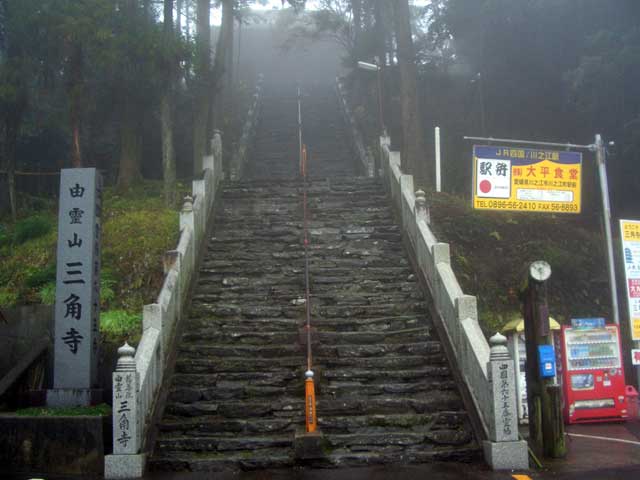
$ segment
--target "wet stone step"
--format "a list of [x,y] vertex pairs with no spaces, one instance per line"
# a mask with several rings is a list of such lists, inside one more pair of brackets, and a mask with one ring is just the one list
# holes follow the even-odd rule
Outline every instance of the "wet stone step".
[[199,374],[187,373],[177,374],[173,376],[172,383],[173,387],[181,386],[188,387],[197,387],[208,388],[215,387],[218,382],[243,382],[247,385],[252,386],[266,386],[277,387],[286,386],[294,382],[299,382],[304,380],[304,370],[302,367],[299,371],[289,370],[273,370],[258,372],[228,372],[213,374]]
[[466,445],[473,441],[470,431],[464,430],[439,430],[432,432],[397,432],[348,434],[334,434],[326,436],[328,444],[335,448],[342,448],[346,447],[353,451],[358,451],[369,450],[376,451],[378,446],[403,446],[431,444],[439,445],[456,446]]
[[294,357],[260,358],[248,357],[234,357],[228,358],[221,357],[179,358],[176,362],[176,371],[180,373],[208,373],[231,372],[237,372],[261,370],[271,370],[283,368],[296,369],[305,363],[302,355]]
[[364,369],[329,369],[322,372],[323,379],[327,381],[342,381],[359,382],[363,383],[385,381],[400,383],[398,382],[419,382],[428,377],[433,377],[450,378],[451,373],[447,365],[429,365],[429,366],[411,369],[401,370],[390,370],[380,369],[376,370]]
[[322,344],[346,345],[361,344],[378,344],[382,343],[397,344],[401,344],[419,341],[428,341],[433,339],[431,333],[430,328],[426,327],[408,329],[389,332],[337,332],[317,331],[317,341]]
[[288,345],[293,344],[298,341],[298,332],[231,332],[221,331],[218,329],[213,328],[211,329],[201,329],[195,332],[184,333],[182,337],[182,342],[193,343],[209,342],[213,341],[217,343],[232,343],[252,345]]
[[304,395],[304,385],[302,379],[302,370],[301,368],[297,378],[282,386],[278,386],[261,384],[259,382],[251,383],[236,381],[220,380],[213,386],[205,387],[183,386],[173,386],[169,393],[169,402],[187,404],[203,401],[220,401],[236,399],[241,399],[246,400],[254,398],[270,398],[286,396]]
[[455,382],[450,379],[434,379],[426,379],[421,382],[399,383],[370,383],[364,384],[360,382],[332,382],[327,385],[321,385],[321,394],[336,397],[348,396],[356,392],[363,395],[371,396],[395,394],[411,394],[428,392],[433,389],[442,390],[454,390],[456,386]]
[[277,435],[265,437],[237,437],[233,438],[214,436],[205,437],[203,436],[193,437],[189,436],[173,437],[164,437],[160,438],[157,444],[159,452],[170,451],[216,452],[226,452],[250,450],[253,451],[261,449],[274,448],[292,448],[293,444],[293,434],[287,435]]
[[150,471],[180,471],[203,472],[248,471],[270,468],[286,468],[294,465],[293,448],[281,448],[279,449],[261,449],[256,451],[250,450],[237,452],[233,454],[217,452],[213,453],[200,453],[178,452],[170,454],[156,455],[150,459]]
[[227,418],[237,418],[272,417],[292,419],[292,421],[299,421],[304,425],[304,396],[294,397],[269,398],[262,400],[251,399],[247,400],[207,401],[199,401],[187,403],[179,402],[168,402],[166,410],[169,414],[177,416],[196,417],[210,415],[217,415]]
[[319,413],[318,420],[324,433],[329,434],[372,433],[381,433],[389,431],[411,431],[418,432],[435,431],[441,429],[466,430],[470,428],[467,413],[463,411],[440,411],[432,413],[424,413],[371,415],[325,416]]
[[182,358],[217,356],[222,357],[245,357],[250,355],[259,358],[275,358],[288,357],[298,355],[303,355],[304,351],[300,345],[281,345],[259,346],[233,345],[224,345],[220,344],[212,345],[200,345],[196,346],[187,344],[179,347],[179,351]]
[[297,425],[289,419],[275,418],[262,419],[258,418],[253,418],[249,420],[241,419],[228,419],[218,416],[210,416],[191,419],[186,419],[183,417],[165,417],[159,425],[159,429],[162,435],[184,435],[186,434],[194,436],[205,435],[225,435],[229,436],[244,435],[284,434],[294,431]]
[[462,409],[462,403],[457,392],[446,390],[407,396],[399,395],[376,396],[370,397],[364,396],[342,397],[334,399],[320,398],[317,401],[318,416],[327,415],[391,414],[400,412],[411,413],[431,413],[446,409]]

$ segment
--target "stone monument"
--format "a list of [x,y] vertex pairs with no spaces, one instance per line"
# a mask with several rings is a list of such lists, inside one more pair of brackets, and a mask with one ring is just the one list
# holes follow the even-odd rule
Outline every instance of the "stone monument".
[[57,267],[54,341],[54,389],[47,391],[47,405],[52,406],[84,406],[100,402],[101,393],[98,389],[98,368],[100,309],[100,230],[102,181],[99,173],[95,168],[61,169],[60,199],[58,226]]

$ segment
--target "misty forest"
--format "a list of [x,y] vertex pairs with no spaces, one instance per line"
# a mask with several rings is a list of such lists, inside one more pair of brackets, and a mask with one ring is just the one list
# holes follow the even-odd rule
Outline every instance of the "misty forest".
[[[343,76],[365,146],[375,152],[382,123],[390,135],[393,148],[402,152],[402,167],[431,195],[434,171],[434,126],[442,128],[443,195],[433,197],[441,235],[459,244],[454,259],[464,282],[496,309],[517,310],[516,280],[526,259],[543,251],[557,261],[559,275],[571,285],[577,269],[588,271],[575,289],[558,293],[559,310],[586,304],[607,314],[609,308],[600,240],[600,200],[592,154],[585,154],[582,214],[546,226],[514,216],[498,221],[495,216],[474,217],[468,210],[472,182],[471,143],[462,139],[465,135],[589,144],[599,132],[608,144],[608,170],[614,217],[637,214],[640,140],[640,4],[634,0],[434,0],[430,1],[388,0],[253,1],[243,0],[0,0],[0,215],[0,246],[8,259],[0,270],[0,305],[51,301],[54,277],[55,200],[61,167],[97,167],[104,175],[110,212],[105,228],[103,304],[134,312],[156,290],[163,277],[156,257],[175,242],[175,226],[187,183],[200,172],[215,129],[223,132],[224,164],[229,166],[260,73],[266,83],[295,95],[296,86],[334,85],[336,76]],[[380,65],[381,93],[373,73],[357,68],[358,60]],[[508,262],[498,267],[474,253],[482,249]],[[563,240],[556,250],[534,239],[536,234]],[[520,222],[520,237],[507,240],[506,232]],[[493,280],[479,280],[482,261]],[[576,247],[584,252],[584,259],[568,258]],[[33,236],[42,238],[37,247],[24,245]],[[135,231],[149,234],[134,241]]]

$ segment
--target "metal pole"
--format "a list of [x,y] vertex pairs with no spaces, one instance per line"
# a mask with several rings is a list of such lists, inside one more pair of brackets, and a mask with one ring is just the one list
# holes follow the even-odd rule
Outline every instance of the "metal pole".
[[486,137],[464,136],[463,139],[467,140],[482,141],[515,144],[556,147],[566,148],[587,149],[593,151],[595,147],[594,145],[583,145],[567,143],[544,142],[525,140],[509,139]]
[[617,294],[617,286],[615,274],[615,265],[611,225],[611,213],[606,168],[606,150],[600,134],[595,135],[596,160],[598,168],[602,198],[603,218],[604,228],[606,241],[609,279],[611,294],[611,301],[614,324],[619,325],[619,314]]
[[435,148],[436,170],[436,192],[441,192],[441,155],[440,132],[440,127],[435,127]]
[[298,85],[297,92],[298,113],[299,147],[299,167],[302,172],[303,166],[303,156],[302,133],[302,126],[301,103],[301,90]]
[[481,120],[481,124],[482,134],[486,136],[486,126],[485,111],[484,92],[482,74],[478,72],[478,83],[480,95]]

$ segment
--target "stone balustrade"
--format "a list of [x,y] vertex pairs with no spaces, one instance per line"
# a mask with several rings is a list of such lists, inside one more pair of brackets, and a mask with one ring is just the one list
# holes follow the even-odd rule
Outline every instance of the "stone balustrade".
[[449,345],[452,356],[478,413],[485,439],[484,444],[485,459],[495,469],[528,468],[527,443],[518,439],[515,384],[513,361],[506,350],[506,339],[501,336],[494,336],[490,347],[481,330],[478,321],[477,302],[474,296],[464,294],[451,267],[449,244],[438,242],[430,227],[429,206],[424,191],[414,191],[413,176],[404,174],[401,169],[400,152],[390,151],[390,138],[380,137],[380,155],[385,186],[389,190],[392,202],[401,220],[403,231],[413,248],[417,265],[428,283],[438,315],[436,319],[445,335],[441,340]]
[[199,253],[204,246],[219,184],[224,177],[222,166],[222,142],[220,133],[216,132],[212,141],[212,155],[204,157],[204,171],[200,178],[193,181],[191,196],[186,197],[180,215],[180,236],[177,248],[166,253],[164,260],[165,276],[163,285],[155,303],[143,306],[143,334],[137,350],[126,344],[118,350],[119,358],[113,380],[113,454],[105,457],[105,479],[128,478],[138,478],[143,475],[146,463],[145,441],[153,416],[173,340],[188,300],[188,292],[197,270]]

